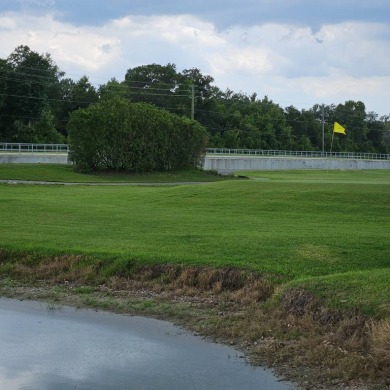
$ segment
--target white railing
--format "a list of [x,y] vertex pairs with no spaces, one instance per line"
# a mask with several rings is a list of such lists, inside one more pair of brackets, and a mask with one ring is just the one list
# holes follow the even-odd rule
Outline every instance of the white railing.
[[207,155],[230,156],[241,156],[274,157],[313,158],[334,158],[353,159],[376,160],[390,160],[390,154],[364,153],[342,152],[331,152],[309,151],[298,151],[276,150],[241,149],[212,148],[207,148]]
[[[340,152],[303,151],[273,150],[247,149],[207,148],[207,156],[219,155],[217,156],[243,156],[266,157],[314,158],[327,158],[350,159],[375,160],[390,160],[390,154],[364,153]],[[0,152],[11,153],[69,153],[69,148],[67,144],[42,144],[20,143],[0,143]]]
[[45,153],[43,154],[50,153],[68,153],[69,149],[67,144],[43,144],[21,143],[0,143],[0,152],[13,153]]

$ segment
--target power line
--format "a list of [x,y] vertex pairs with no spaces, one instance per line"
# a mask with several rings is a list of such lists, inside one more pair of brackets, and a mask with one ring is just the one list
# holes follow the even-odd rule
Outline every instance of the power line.
[[[265,102],[260,100],[255,101],[251,101],[247,95],[240,93],[233,93],[229,96],[212,96],[205,98],[201,95],[195,95],[196,86],[193,87],[191,95],[189,94],[176,93],[170,88],[165,88],[149,87],[154,82],[137,81],[133,80],[119,83],[114,86],[107,85],[108,89],[112,88],[114,91],[121,90],[128,92],[130,97],[134,94],[143,97],[153,96],[162,97],[184,97],[191,98],[191,115],[193,118],[194,108],[194,98],[204,98],[204,102],[222,102],[226,104],[228,109],[233,107],[237,103],[236,109],[243,115],[247,114],[249,115],[254,114],[253,107],[259,106],[262,110],[261,104]],[[43,100],[57,102],[75,103],[85,105],[96,103],[96,101],[84,101],[69,99],[64,97],[60,98],[41,97],[2,93],[0,96],[6,96],[18,98]],[[270,99],[266,102],[278,108],[282,111],[287,125],[291,123],[299,123],[313,126],[312,122],[303,120],[293,119],[286,118],[286,111]],[[40,75],[32,75],[29,73],[7,71],[15,76],[15,73],[38,77],[36,80],[29,80],[29,84],[46,85],[41,79],[53,81],[53,77],[48,78]],[[345,115],[350,115],[351,111],[346,107],[340,110],[339,106],[331,105],[326,107],[332,109],[331,114],[334,117],[339,117]],[[197,107],[196,112],[227,116],[233,113],[210,110],[204,110]],[[25,83],[26,79],[18,79],[7,77],[0,77],[0,79],[16,81],[21,83]],[[269,122],[280,120],[276,118],[269,118],[264,118]],[[127,83],[137,83],[146,85],[137,87]],[[306,111],[316,116],[312,108]],[[180,90],[183,84],[174,84]],[[157,85],[171,85],[173,84],[159,83]],[[169,108],[164,109],[177,110],[181,108]],[[302,111],[297,110],[298,114],[302,115]],[[243,107],[246,113],[241,113]],[[75,82],[73,86],[78,85]],[[39,69],[37,68],[28,68],[31,69]],[[100,94],[95,90],[97,95]]]
[[[83,105],[87,105],[96,104],[98,101],[86,101],[63,99],[57,99],[45,97],[40,97],[23,95],[9,94],[0,93],[0,96],[5,96],[19,98],[24,99],[37,100],[41,100],[66,103],[73,103]],[[268,123],[272,122],[277,123],[284,120],[287,127],[292,122],[296,124],[300,124],[310,126],[313,131],[312,123],[311,121],[307,121],[295,119],[294,120],[286,119],[284,116],[280,118],[264,118],[260,117],[259,120],[261,121],[265,121]],[[202,110],[196,110],[196,112],[204,112],[202,113],[221,115],[225,117],[225,120],[228,120],[232,113],[222,113],[218,111]],[[175,107],[159,107],[159,108],[172,111],[173,110],[181,111],[185,111],[189,112],[191,108]],[[366,130],[371,131],[382,131],[384,132],[389,131],[387,129],[370,127]],[[225,127],[219,127],[220,131],[225,131],[228,129],[232,129],[232,127],[227,123]],[[146,94],[146,93],[141,96],[172,96],[174,95],[152,94]],[[333,125],[333,122],[323,122],[328,126]],[[354,129],[360,129],[358,130],[366,129],[363,127],[355,126]],[[319,121],[316,125],[320,126]],[[218,128],[212,128],[215,130]],[[186,95],[180,95],[183,96],[188,96]]]
[[[152,79],[151,81],[143,80],[125,80],[112,87],[115,90],[122,90],[126,92],[130,90],[137,90],[161,91],[166,92],[170,91],[172,95],[168,93],[165,96],[191,97],[191,92],[188,90],[188,94],[176,93],[171,90],[174,88],[180,89],[185,85],[176,81],[172,81],[171,83],[167,83]],[[243,98],[246,98],[249,102],[251,97],[244,93],[238,93],[231,91],[231,96],[216,96],[214,95],[205,98],[211,101],[216,101],[228,103],[228,104],[241,103]],[[35,78],[35,80],[28,80],[29,84],[39,84],[46,85],[42,80],[53,81],[54,75],[50,77],[29,73],[25,73],[11,69],[3,71],[3,74],[9,74],[13,76],[26,76]],[[10,76],[2,77],[0,75],[0,79],[22,82],[26,82],[26,79],[15,78]],[[337,105],[331,104],[326,106],[327,108],[331,108],[341,115],[343,115],[339,108],[340,104]],[[35,70],[45,72],[51,72],[51,70],[29,67],[22,67],[25,69]],[[97,89],[91,84],[92,88],[98,93],[99,88],[104,87],[104,84],[100,85]],[[205,97],[198,93],[193,96],[198,99]],[[271,98],[268,103],[276,105],[282,109],[279,105],[280,104],[274,103]],[[311,108],[303,110],[307,111],[311,111],[315,106],[322,107],[318,104],[316,104]],[[262,103],[262,100],[256,100],[250,104]],[[161,86],[167,86],[167,88],[155,87],[152,85],[155,84]],[[153,94],[142,92],[143,95],[148,96],[153,96]],[[349,115],[351,111],[345,108],[345,113]],[[199,91],[199,87],[195,85],[193,89]],[[134,84],[143,84],[143,86],[134,86]],[[72,81],[73,85],[77,85],[77,82]],[[285,108],[286,109],[292,106],[295,108],[293,104]],[[154,94],[164,96],[162,93]],[[219,90],[222,95],[224,95],[224,92]],[[81,76],[86,78],[89,80],[88,76]],[[108,89],[110,89],[111,85],[107,85]],[[67,80],[66,78],[61,80]]]

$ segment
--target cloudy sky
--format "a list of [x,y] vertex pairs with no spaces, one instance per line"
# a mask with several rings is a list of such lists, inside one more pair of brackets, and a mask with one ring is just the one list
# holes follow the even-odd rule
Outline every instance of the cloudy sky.
[[174,63],[179,71],[195,67],[214,78],[218,87],[248,94],[257,93],[260,99],[265,95],[283,107],[292,105],[300,109],[309,108],[318,103],[333,104],[343,103],[348,100],[362,100],[366,105],[367,111],[373,111],[380,115],[390,114],[390,0],[143,0],[0,0],[0,58],[5,58],[18,46],[23,44],[40,53],[49,52],[56,63],[70,78],[77,79],[86,74],[95,85],[106,83],[112,77],[123,80],[127,69],[153,63],[164,65]]

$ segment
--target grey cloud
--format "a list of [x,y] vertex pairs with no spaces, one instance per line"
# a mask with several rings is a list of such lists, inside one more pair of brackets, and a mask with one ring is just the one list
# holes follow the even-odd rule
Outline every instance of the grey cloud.
[[361,0],[321,0],[317,1],[299,0],[243,0],[239,1],[235,0],[174,0],[170,1],[152,0],[112,0],[108,2],[97,0],[20,0],[16,2],[11,0],[1,0],[0,11],[4,10],[15,9],[16,5],[27,6],[31,9],[55,8],[58,13],[64,20],[81,25],[85,24],[90,25],[103,24],[108,20],[122,17],[126,15],[169,15],[192,14],[215,24],[220,31],[232,26],[243,26],[260,25],[266,23],[284,23],[298,25],[309,25],[315,30],[319,30],[322,25],[347,21],[378,21],[388,24],[388,16],[390,12],[390,2],[382,0],[373,0],[369,2]]

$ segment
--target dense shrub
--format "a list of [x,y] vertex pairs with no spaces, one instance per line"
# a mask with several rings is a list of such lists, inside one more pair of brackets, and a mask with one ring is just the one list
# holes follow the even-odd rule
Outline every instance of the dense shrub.
[[207,142],[207,132],[200,124],[187,118],[178,116],[145,103],[131,103],[127,100],[119,98],[114,98],[72,113],[68,126],[71,157],[77,169],[84,171],[91,170],[123,170],[131,172],[165,171],[198,167],[204,155]]

